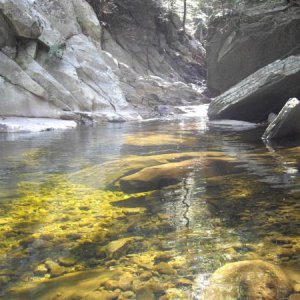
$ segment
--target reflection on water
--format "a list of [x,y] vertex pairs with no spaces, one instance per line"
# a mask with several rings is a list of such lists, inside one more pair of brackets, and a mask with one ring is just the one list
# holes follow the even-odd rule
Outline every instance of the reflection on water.
[[[110,124],[96,128],[84,128],[61,132],[47,132],[31,135],[0,135],[0,287],[2,299],[202,299],[207,292],[210,276],[215,270],[231,262],[250,260],[262,260],[280,266],[288,274],[290,282],[281,288],[289,289],[288,293],[299,289],[300,277],[300,201],[299,158],[300,148],[296,145],[266,147],[259,138],[263,129],[245,126],[244,131],[236,130],[231,126],[211,126],[203,119],[169,120],[130,124]],[[269,292],[270,297],[283,299],[289,295]],[[250,297],[238,295],[235,299],[255,299]],[[266,268],[261,262],[255,268]],[[210,299],[225,299],[210,295]]]

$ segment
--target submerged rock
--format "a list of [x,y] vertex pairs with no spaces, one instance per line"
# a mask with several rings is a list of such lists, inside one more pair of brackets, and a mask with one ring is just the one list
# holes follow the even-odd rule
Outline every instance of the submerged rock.
[[130,237],[128,238],[124,238],[117,240],[111,241],[108,245],[101,249],[100,248],[99,254],[105,254],[107,257],[116,259],[121,257],[122,256],[127,254],[130,250],[135,248],[135,243],[143,239],[140,237]]
[[99,291],[98,289],[101,284],[106,281],[120,276],[120,271],[116,270],[111,271],[100,269],[95,269],[87,271],[72,273],[61,277],[43,281],[44,282],[29,284],[22,288],[13,288],[10,292],[7,299],[21,300],[26,299],[37,299],[41,300],[56,299],[98,299],[109,300],[118,298],[118,293],[105,291]]
[[209,106],[208,115],[210,119],[230,119],[254,122],[260,122],[268,119],[268,115],[272,112],[277,113],[284,105],[289,98],[300,95],[300,87],[298,83],[300,79],[300,56],[291,56],[285,59],[276,61],[259,70],[236,85],[223,94],[213,100]]
[[274,118],[267,128],[262,137],[263,140],[269,140],[282,138],[288,136],[300,135],[300,103],[298,99],[294,98],[288,101],[282,109],[276,118]]
[[188,174],[196,163],[196,160],[184,160],[186,161],[179,162],[169,163],[151,167],[147,167],[138,172],[128,176],[121,178],[120,183],[121,187],[125,190],[136,191],[146,191],[159,189],[166,186],[178,183],[182,180],[184,176]]
[[270,300],[281,299],[286,299],[292,291],[292,286],[284,272],[278,267],[262,260],[250,260],[248,261],[244,261],[229,263],[215,271],[215,272],[210,279],[210,283],[204,292],[201,299],[210,300],[239,299],[247,299],[251,300],[258,299]]

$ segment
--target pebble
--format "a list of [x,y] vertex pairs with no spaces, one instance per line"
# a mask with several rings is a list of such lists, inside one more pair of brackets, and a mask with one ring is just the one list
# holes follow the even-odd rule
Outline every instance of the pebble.
[[176,272],[168,263],[164,262],[160,262],[160,263],[155,266],[154,265],[154,270],[160,273],[161,274],[172,275],[176,273]]

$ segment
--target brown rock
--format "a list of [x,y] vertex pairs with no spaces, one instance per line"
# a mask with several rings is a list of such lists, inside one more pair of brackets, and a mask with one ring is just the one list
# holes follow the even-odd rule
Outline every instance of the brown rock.
[[65,268],[62,267],[57,263],[49,259],[45,261],[45,265],[48,270],[50,273],[51,277],[57,277],[62,275],[66,272]]
[[145,168],[140,171],[128,176],[121,178],[120,183],[121,187],[126,191],[143,191],[156,190],[166,186],[172,185],[178,183],[182,180],[182,177],[189,173],[195,164],[197,160],[183,160],[185,161],[164,164],[156,166],[150,167]]
[[155,296],[154,292],[149,288],[147,287],[143,287],[141,288],[136,291],[136,300],[155,300]]
[[161,274],[174,275],[176,272],[168,263],[164,262],[160,262],[160,263],[154,266],[154,270]]
[[278,267],[267,262],[259,260],[254,260],[250,261],[242,261],[233,263],[229,263],[217,270],[211,277],[209,286],[205,290],[203,294],[203,299],[208,300],[238,299],[242,297],[244,299],[262,299],[266,300],[285,299],[289,295],[292,290],[292,286],[284,272]]

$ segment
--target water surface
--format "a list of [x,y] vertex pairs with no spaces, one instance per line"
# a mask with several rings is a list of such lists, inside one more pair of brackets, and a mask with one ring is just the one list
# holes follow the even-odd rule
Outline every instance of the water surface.
[[300,147],[296,144],[266,146],[260,139],[263,129],[250,127],[243,124],[213,123],[209,125],[203,117],[177,120],[155,120],[147,122],[123,124],[108,124],[93,128],[80,128],[72,130],[30,134],[0,135],[0,289],[2,299],[98,299],[173,299],[201,299],[201,294],[211,274],[218,268],[230,262],[252,259],[260,259],[279,265],[298,278],[300,270],[300,239],[299,234],[300,214],[299,157]]

